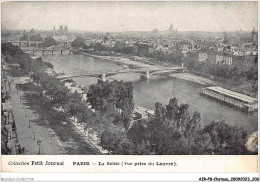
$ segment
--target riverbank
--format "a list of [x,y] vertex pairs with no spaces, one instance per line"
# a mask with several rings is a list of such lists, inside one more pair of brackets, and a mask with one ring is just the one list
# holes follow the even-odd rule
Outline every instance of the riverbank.
[[217,85],[217,82],[214,81],[203,77],[199,76],[189,73],[172,73],[174,74],[170,74],[169,76],[185,80],[195,83],[205,86],[212,86]]
[[258,98],[257,93],[256,91],[255,93],[255,85],[251,83],[247,82],[241,83],[243,84],[235,85],[229,84],[217,81],[215,81],[211,79],[191,73],[172,73],[174,74],[170,74],[169,76],[180,79],[192,82],[200,85],[205,87],[212,86],[217,86],[222,87],[229,90],[240,93],[246,95],[256,98]]
[[91,54],[76,50],[71,51],[77,53],[92,57],[98,59],[110,61],[118,63],[116,64],[126,65],[132,68],[132,67],[137,68],[147,68],[151,69],[156,68],[163,68],[163,66],[152,64],[152,65],[149,63],[141,61],[141,62],[131,60],[128,58],[124,57],[108,56],[100,56]]

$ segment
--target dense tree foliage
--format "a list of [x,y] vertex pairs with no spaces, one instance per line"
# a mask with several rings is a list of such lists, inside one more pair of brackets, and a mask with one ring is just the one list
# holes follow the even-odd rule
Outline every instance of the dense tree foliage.
[[101,81],[97,81],[99,82],[95,85],[91,85],[88,92],[88,99],[87,101],[91,104],[94,109],[99,110],[102,112],[108,112],[110,113],[115,111],[117,109],[120,114],[120,119],[119,119],[123,124],[123,125],[127,131],[132,118],[133,108],[134,110],[133,93],[133,87],[132,83],[125,83],[122,81],[114,81],[109,83],[108,81],[105,82]]
[[208,133],[214,146],[214,153],[217,154],[231,155],[232,154],[246,154],[247,152],[247,148],[246,150],[245,144],[247,140],[247,132],[241,127],[235,127],[237,126],[232,127],[228,125],[222,121],[223,122],[213,122],[205,126],[203,130],[202,129],[202,133]]
[[40,34],[34,34],[36,35],[31,35],[30,38],[31,41],[42,41],[43,39]]
[[213,122],[207,125],[202,128],[200,122],[201,120],[200,113],[194,112],[192,117],[190,117],[189,112],[188,105],[186,104],[177,105],[177,99],[173,98],[175,99],[171,99],[168,105],[166,105],[167,110],[160,103],[156,103],[155,110],[155,117],[150,120],[147,127],[148,134],[150,143],[155,154],[222,154],[226,155],[231,154],[245,154],[249,152],[246,149],[245,144],[247,140],[247,132],[242,128],[236,126],[232,127],[228,125],[223,122]]
[[40,58],[33,60],[28,54],[24,53],[20,47],[18,46],[14,46],[13,44],[9,43],[2,43],[1,46],[2,54],[6,56],[6,59],[7,63],[20,65],[20,68],[11,70],[11,75],[14,76],[30,75],[33,71],[35,71],[39,69],[41,69],[44,71],[49,68],[53,68],[53,65],[50,63],[42,62],[44,61]]
[[26,41],[30,40],[31,41],[42,41],[43,39],[40,34],[35,34],[29,35],[25,33],[26,34],[22,34],[24,35],[19,39],[22,41]]
[[22,41],[28,41],[29,39],[29,35],[25,33],[24,33],[22,37],[19,39]]
[[85,41],[83,37],[81,36],[77,36],[75,40],[72,41],[71,46],[74,47],[78,48],[79,47],[83,47],[85,45]]
[[57,45],[57,41],[56,43],[55,39],[50,36],[49,36],[45,38],[43,43],[44,47],[48,47],[52,46]]
[[25,54],[19,46],[14,46],[13,44],[9,43],[3,43],[2,42],[1,47],[2,54],[6,56],[7,57],[6,61],[9,63],[19,63],[24,62],[28,60],[32,60],[32,58],[27,54]]
[[146,132],[147,134],[146,128],[142,122],[141,121],[137,121],[139,122],[134,123],[132,127],[129,130],[127,134],[129,139],[133,142],[133,144],[137,145],[141,145],[144,141],[145,143],[147,139]]

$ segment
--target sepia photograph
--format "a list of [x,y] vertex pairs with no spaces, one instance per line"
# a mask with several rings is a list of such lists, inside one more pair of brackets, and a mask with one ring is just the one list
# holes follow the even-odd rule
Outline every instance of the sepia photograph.
[[[15,2],[2,2],[1,7],[1,155],[83,155],[148,155],[152,157],[166,155],[258,155],[258,1],[218,2],[159,2],[107,2],[103,1],[87,2],[53,1],[45,2],[19,1]],[[173,162],[155,164],[158,165],[177,165]],[[53,164],[47,159],[46,165],[63,165],[58,163]]]

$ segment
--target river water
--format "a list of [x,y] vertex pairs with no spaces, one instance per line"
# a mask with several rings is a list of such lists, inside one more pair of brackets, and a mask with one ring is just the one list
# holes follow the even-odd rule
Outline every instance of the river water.
[[[194,83],[167,76],[157,75],[153,76],[149,79],[140,79],[140,75],[131,73],[132,74],[122,74],[113,76],[112,79],[114,79],[133,82],[134,86],[134,96],[135,104],[146,108],[154,110],[154,104],[158,101],[163,103],[164,105],[168,103],[170,98],[176,97],[179,104],[184,103],[188,103],[190,107],[190,115],[195,111],[201,112],[202,126],[213,121],[218,121],[225,120],[225,122],[231,125],[235,125],[242,126],[250,132],[252,131],[256,131],[258,126],[257,111],[250,113],[245,113],[226,105],[206,97],[199,95],[199,90],[203,87]],[[87,71],[113,71],[123,69],[123,67],[113,62],[101,60],[79,54],[71,55],[66,54],[60,55],[45,55],[45,60],[51,62],[54,66],[54,70],[61,73],[63,72],[68,73],[79,72],[83,73]],[[92,84],[97,83],[97,78],[83,77],[74,78],[72,79],[88,87]]]

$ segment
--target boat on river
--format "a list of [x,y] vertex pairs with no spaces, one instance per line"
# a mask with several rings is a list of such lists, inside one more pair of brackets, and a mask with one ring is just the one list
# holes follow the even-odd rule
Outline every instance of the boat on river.
[[234,106],[244,111],[251,112],[257,109],[258,109],[258,99],[252,97],[239,93],[229,90],[220,87],[216,87],[212,86],[213,87],[208,87],[201,89],[200,94],[208,96],[217,100],[225,103],[229,105]]

